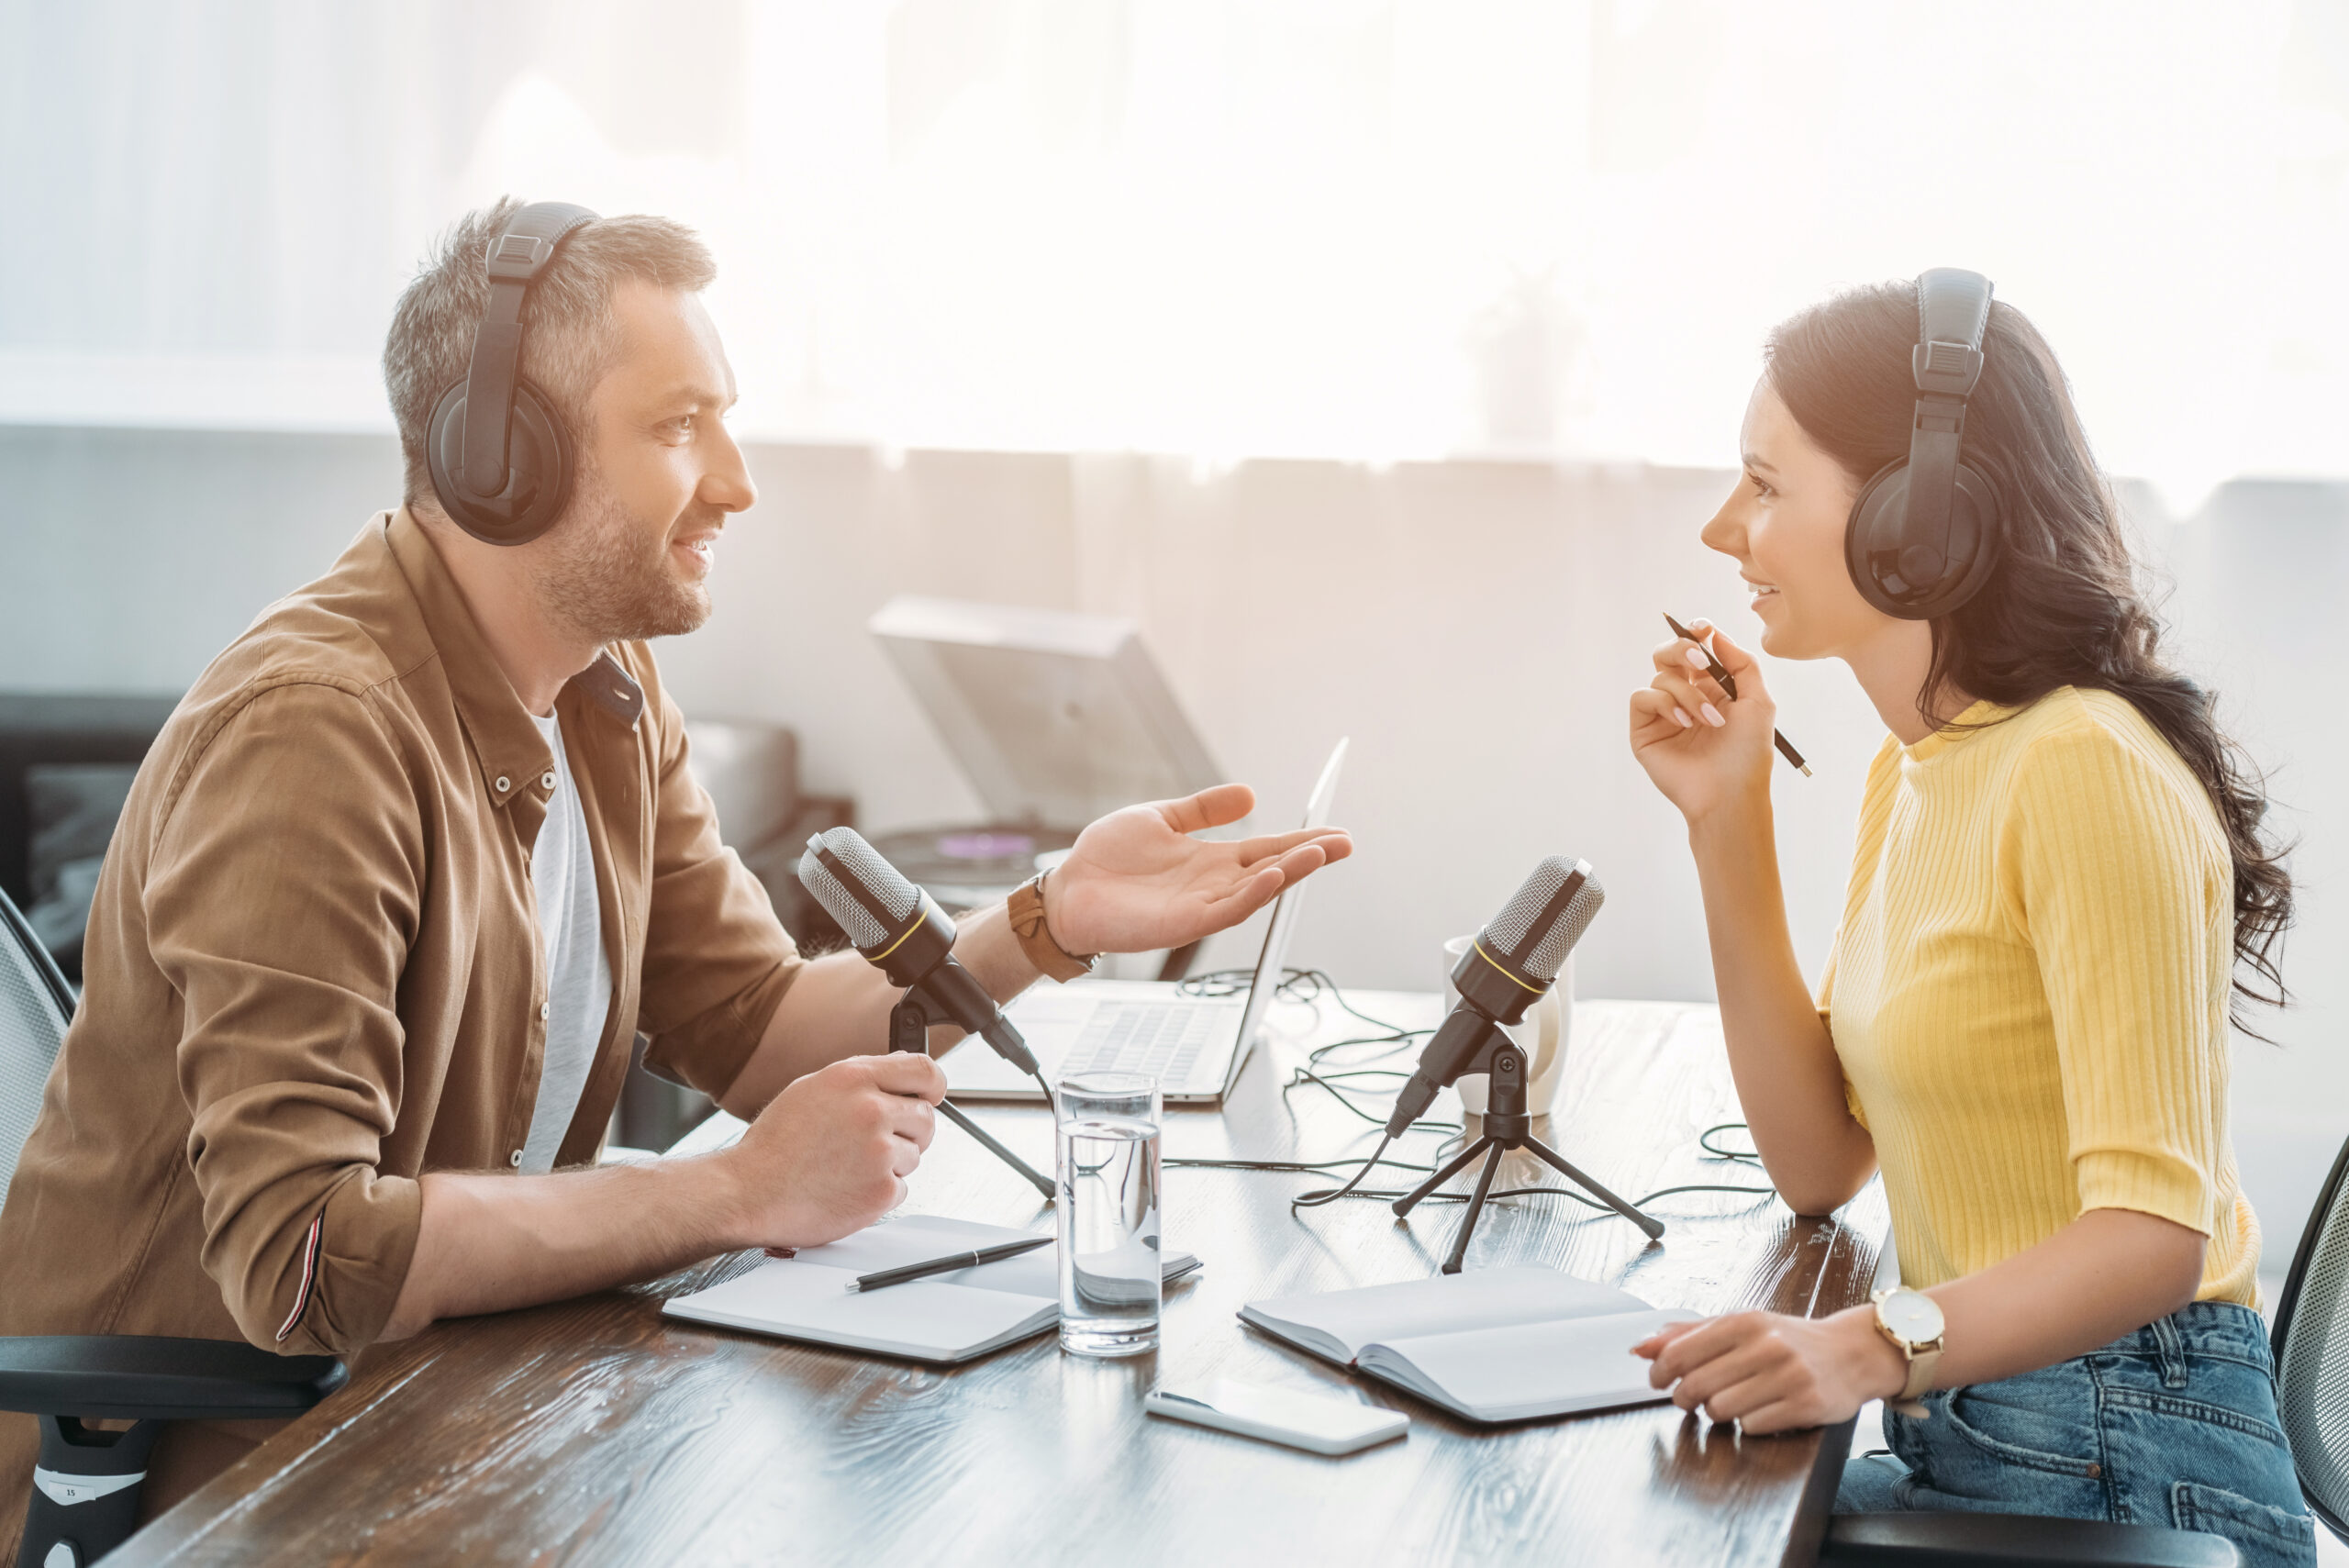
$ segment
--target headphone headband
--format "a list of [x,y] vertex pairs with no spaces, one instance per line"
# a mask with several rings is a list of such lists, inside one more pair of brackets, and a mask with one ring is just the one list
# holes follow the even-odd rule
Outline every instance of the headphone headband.
[[1920,341],[1912,350],[1912,373],[1919,394],[1913,417],[1905,522],[1900,529],[1905,551],[1930,550],[1936,563],[1928,571],[1920,556],[1905,563],[1915,569],[1903,574],[1914,582],[1944,573],[1951,550],[1951,517],[1967,401],[1980,376],[1984,361],[1982,350],[1993,285],[1987,276],[1956,269],[1941,268],[1927,271],[1918,278]]
[[597,216],[587,209],[563,203],[535,203],[518,211],[488,248],[485,262],[490,280],[490,298],[477,332],[467,381],[462,481],[465,489],[482,499],[496,497],[507,489],[513,395],[518,377],[522,332],[519,317],[530,284],[553,258],[563,238]]
[[1920,341],[1912,352],[1912,372],[1919,393],[1969,397],[1979,377],[1984,361],[1982,347],[1986,335],[1994,284],[1986,276],[1959,269],[1939,268],[1921,272],[1918,280]]

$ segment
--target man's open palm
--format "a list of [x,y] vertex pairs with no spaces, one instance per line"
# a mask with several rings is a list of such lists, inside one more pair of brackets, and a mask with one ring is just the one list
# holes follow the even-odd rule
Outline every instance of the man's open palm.
[[1228,783],[1183,799],[1132,806],[1099,818],[1082,831],[1068,859],[1046,879],[1046,918],[1052,936],[1064,951],[1075,953],[1144,951],[1182,946],[1240,923],[1287,885],[1351,853],[1351,840],[1341,828],[1315,828],[1232,841],[1200,840],[1186,835],[1242,819],[1253,807],[1253,792],[1245,785]]

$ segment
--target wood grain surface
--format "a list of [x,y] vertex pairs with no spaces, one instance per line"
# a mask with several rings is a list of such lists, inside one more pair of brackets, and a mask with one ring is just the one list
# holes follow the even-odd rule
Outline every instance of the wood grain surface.
[[[1049,1333],[959,1369],[941,1370],[662,1320],[660,1300],[755,1266],[755,1253],[722,1258],[650,1284],[525,1311],[446,1324],[362,1358],[351,1385],[137,1536],[112,1563],[918,1564],[1586,1563],[1770,1564],[1809,1562],[1850,1429],[1753,1440],[1665,1406],[1497,1429],[1477,1428],[1241,1327],[1233,1313],[1260,1296],[1408,1279],[1435,1272],[1464,1206],[1431,1200],[1404,1222],[1376,1201],[1291,1211],[1288,1196],[1323,1183],[1310,1176],[1176,1168],[1166,1175],[1165,1242],[1204,1258],[1204,1273],[1169,1289],[1161,1351],[1121,1362],[1064,1357]],[[1668,1233],[1652,1245],[1628,1222],[1552,1197],[1497,1201],[1478,1229],[1468,1266],[1539,1262],[1620,1284],[1657,1305],[1827,1313],[1865,1297],[1886,1223],[1874,1185],[1835,1220],[1798,1219],[1774,1197],[1687,1193],[1655,1202]],[[1578,1003],[1558,1114],[1546,1134],[1573,1161],[1630,1197],[1692,1181],[1762,1186],[1758,1172],[1702,1157],[1698,1134],[1737,1117],[1714,1009],[1675,1003]],[[1225,1110],[1174,1108],[1166,1114],[1166,1156],[1317,1159],[1367,1155],[1376,1133],[1316,1085],[1288,1086],[1308,1046],[1365,1032],[1327,1000],[1283,1006]],[[1221,1374],[1330,1391],[1408,1411],[1408,1438],[1346,1459],[1329,1459],[1141,1415],[1144,1391]],[[943,1124],[907,1208],[1043,1229],[1051,1213],[1019,1180]],[[1032,1162],[1050,1168],[1051,1126],[1041,1107],[987,1106],[974,1113]],[[1434,995],[1364,994],[1354,1004],[1396,1023],[1433,1023]],[[1520,1152],[1503,1173],[1508,1185],[1553,1184],[1557,1179]],[[1398,1156],[1426,1164],[1442,1138],[1418,1132]],[[722,1120],[687,1140],[698,1147],[724,1135]]]

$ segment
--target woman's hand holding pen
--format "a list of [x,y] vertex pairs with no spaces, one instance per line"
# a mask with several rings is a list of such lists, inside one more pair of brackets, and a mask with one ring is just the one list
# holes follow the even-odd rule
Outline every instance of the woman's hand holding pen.
[[1698,620],[1688,629],[1709,638],[1713,655],[1738,687],[1735,702],[1707,672],[1703,650],[1690,639],[1677,638],[1656,647],[1652,657],[1656,673],[1649,686],[1631,694],[1630,715],[1631,740],[1635,757],[1661,792],[1677,806],[1693,828],[1724,808],[1767,800],[1774,754],[1775,708],[1757,661],[1707,621]]

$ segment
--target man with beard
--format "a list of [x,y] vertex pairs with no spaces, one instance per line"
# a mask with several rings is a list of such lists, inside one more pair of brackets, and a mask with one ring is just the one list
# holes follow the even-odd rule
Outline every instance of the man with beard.
[[[426,444],[436,405],[466,377],[492,289],[486,256],[518,208],[510,201],[461,221],[400,299],[385,346],[385,374],[406,461],[406,506],[373,518],[326,576],[270,606],[197,680],[145,761],[106,860],[88,932],[84,993],[0,1216],[0,1332],[238,1337],[284,1351],[350,1355],[444,1318],[521,1307],[647,1278],[729,1249],[816,1245],[859,1229],[894,1207],[930,1139],[944,1078],[927,1055],[877,1055],[897,993],[854,952],[803,961],[719,832],[645,639],[687,633],[707,619],[713,545],[755,492],[722,417],[735,398],[732,373],[699,296],[715,269],[691,232],[653,217],[596,219],[572,229],[526,287],[519,371],[578,455],[569,504],[526,543],[490,542],[443,506]],[[1085,967],[1076,954],[1174,947],[1230,926],[1350,846],[1341,830],[1213,843],[1186,835],[1245,815],[1248,790],[1228,785],[1101,818],[1051,876],[961,923],[957,956],[998,999]],[[638,1030],[653,1069],[705,1090],[751,1126],[736,1147],[695,1160],[595,1166]],[[267,1424],[183,1423],[167,1429],[152,1458],[142,1506],[151,1515],[266,1436]],[[0,1540],[22,1516],[37,1440],[31,1418],[7,1416],[0,1441]]]

